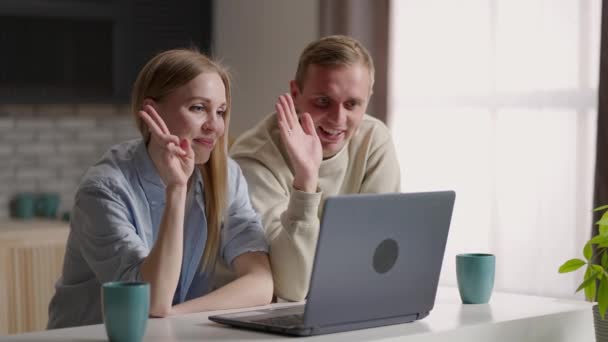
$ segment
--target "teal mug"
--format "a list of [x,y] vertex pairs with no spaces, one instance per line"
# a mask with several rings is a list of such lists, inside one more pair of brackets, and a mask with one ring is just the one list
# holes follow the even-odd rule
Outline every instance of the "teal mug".
[[149,313],[150,291],[150,287],[149,283],[143,282],[111,282],[102,284],[102,311],[105,328],[110,342],[138,342],[142,341],[146,329]]
[[16,195],[12,200],[10,204],[10,208],[11,216],[15,218],[22,219],[29,219],[34,217],[35,213],[35,194],[28,192],[23,192]]
[[37,196],[35,205],[36,215],[39,217],[52,218],[56,218],[59,205],[60,201],[60,197],[58,193],[50,192],[46,193],[42,193]]
[[495,262],[496,258],[493,254],[475,253],[461,254],[456,256],[456,269],[458,286],[461,299],[463,304],[484,304],[489,302],[494,285],[495,271]]

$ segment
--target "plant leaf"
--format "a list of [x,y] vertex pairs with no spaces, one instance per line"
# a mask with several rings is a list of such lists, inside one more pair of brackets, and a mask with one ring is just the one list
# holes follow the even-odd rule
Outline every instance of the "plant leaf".
[[599,222],[598,220],[599,231],[601,235],[605,235],[608,234],[608,224],[604,222],[608,221],[608,211],[606,211],[602,216],[600,220]]
[[603,277],[608,277],[608,272],[605,271],[602,266],[595,264],[591,264],[590,266],[592,267],[594,271],[598,273],[597,278],[599,280]]
[[579,286],[576,291],[577,292],[578,292],[583,289],[592,284],[595,288],[595,281],[601,273],[597,272],[596,270],[592,270],[590,276],[583,281]]
[[590,264],[590,267],[592,267],[592,269],[598,273],[600,273],[600,275],[598,275],[598,280],[600,277],[600,276],[605,274],[605,272],[601,265],[594,264]]
[[591,260],[593,253],[593,249],[591,243],[587,242],[589,243],[586,243],[583,250],[583,254],[586,260],[589,261]]
[[598,302],[599,312],[602,318],[603,319],[604,319],[608,305],[608,281],[606,277],[605,276],[601,278],[598,291]]
[[[592,286],[588,286],[584,288],[585,290],[585,297],[590,301],[595,301],[596,299],[596,282],[592,282]],[[587,267],[584,277],[584,279],[589,279],[587,278],[591,277],[591,272],[592,268],[591,267]]]
[[598,207],[592,210],[595,211],[599,211],[603,210],[608,209],[608,205],[605,205]]
[[602,215],[600,219],[597,223],[598,224],[604,224],[604,225],[608,223],[608,210],[602,214]]
[[595,223],[599,226],[599,231],[600,235],[607,235],[608,233],[608,209],[607,211],[603,213],[599,221]]
[[608,225],[599,225],[599,234],[602,235],[608,235]]
[[608,242],[608,236],[606,235],[598,235],[594,237],[587,243],[592,244],[607,244]]
[[586,262],[580,259],[574,258],[576,259],[571,259],[567,261],[561,266],[560,267],[558,271],[560,273],[566,273],[574,271],[586,264]]
[[601,252],[602,253],[601,264],[604,269],[608,269],[608,254],[604,248]]

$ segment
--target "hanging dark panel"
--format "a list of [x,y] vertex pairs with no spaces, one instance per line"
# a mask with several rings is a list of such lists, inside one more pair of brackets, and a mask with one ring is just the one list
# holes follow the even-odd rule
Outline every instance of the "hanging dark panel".
[[104,1],[90,0],[2,0],[0,6],[0,103],[128,103],[132,84],[139,70],[147,60],[157,53],[170,48],[195,46],[204,52],[210,53],[212,32],[212,0],[108,0]]

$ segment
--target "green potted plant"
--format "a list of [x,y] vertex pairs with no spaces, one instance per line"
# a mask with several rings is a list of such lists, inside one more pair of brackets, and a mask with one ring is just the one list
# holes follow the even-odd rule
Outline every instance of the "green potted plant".
[[599,226],[599,233],[591,238],[584,246],[583,251],[584,260],[578,258],[570,259],[560,266],[559,273],[568,273],[587,265],[583,280],[576,291],[584,290],[586,299],[597,302],[593,309],[594,313],[597,341],[608,341],[608,336],[602,336],[598,335],[598,323],[604,327],[608,327],[608,320],[604,320],[608,306],[608,204],[594,209],[594,211],[604,211],[599,221],[595,223]]

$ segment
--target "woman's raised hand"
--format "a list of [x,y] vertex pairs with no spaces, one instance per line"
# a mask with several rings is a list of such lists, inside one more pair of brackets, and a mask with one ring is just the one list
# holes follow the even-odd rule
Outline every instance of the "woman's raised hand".
[[170,133],[165,123],[155,109],[150,105],[145,105],[143,109],[137,113],[144,121],[148,127],[151,135],[151,138],[148,146],[153,160],[157,159],[155,163],[162,180],[167,187],[175,185],[181,186],[185,186],[194,169],[194,152],[190,143],[187,139],[182,139]]

